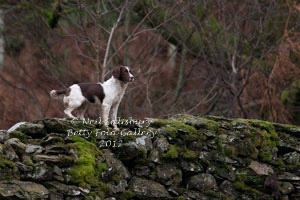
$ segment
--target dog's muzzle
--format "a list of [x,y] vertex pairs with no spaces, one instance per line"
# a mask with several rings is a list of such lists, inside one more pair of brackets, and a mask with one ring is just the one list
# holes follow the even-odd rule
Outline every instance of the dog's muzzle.
[[129,80],[129,82],[134,82],[134,77],[130,77]]

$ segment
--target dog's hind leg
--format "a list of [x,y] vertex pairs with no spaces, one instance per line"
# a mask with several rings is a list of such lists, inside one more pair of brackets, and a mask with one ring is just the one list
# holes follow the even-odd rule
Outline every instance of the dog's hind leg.
[[68,117],[72,118],[76,118],[72,113],[72,111],[80,107],[81,105],[81,103],[79,102],[70,102],[70,100],[66,106],[67,107],[64,111],[64,112]]
[[88,106],[88,103],[85,103],[79,108],[78,113],[78,117],[82,120],[84,120],[84,115],[87,110]]
[[64,112],[68,117],[72,118],[76,118],[72,113],[72,111],[75,109],[71,107],[67,107],[64,111]]

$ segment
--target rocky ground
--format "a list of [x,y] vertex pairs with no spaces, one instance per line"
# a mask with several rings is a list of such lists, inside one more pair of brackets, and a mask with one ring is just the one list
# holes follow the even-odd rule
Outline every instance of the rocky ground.
[[118,120],[120,131],[114,131],[110,128],[104,127],[97,121],[81,121],[66,119],[46,119],[31,123],[21,123],[7,131],[0,131],[0,199],[45,199],[58,200],[65,199],[69,200],[86,199],[94,200],[133,199],[169,199],[180,200],[189,199],[193,200],[228,199],[273,199],[296,200],[300,199],[300,128],[292,126],[272,123],[255,120],[233,120],[220,117],[209,116],[204,118],[185,115],[178,115],[168,120],[148,119],[143,121],[125,120]]

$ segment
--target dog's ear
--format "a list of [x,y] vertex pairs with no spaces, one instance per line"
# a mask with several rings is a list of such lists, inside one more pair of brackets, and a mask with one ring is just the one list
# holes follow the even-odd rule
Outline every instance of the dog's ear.
[[121,67],[119,66],[120,67],[115,67],[113,70],[112,75],[115,77],[113,78],[119,79],[121,74],[120,70],[121,72]]

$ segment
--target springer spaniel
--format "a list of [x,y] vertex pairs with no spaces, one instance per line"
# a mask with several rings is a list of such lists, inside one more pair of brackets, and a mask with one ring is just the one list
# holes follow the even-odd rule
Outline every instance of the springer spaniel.
[[[108,126],[108,119],[115,120],[117,119],[117,115],[118,107],[124,95],[126,89],[129,82],[134,82],[134,77],[132,74],[130,69],[126,66],[121,66],[113,69],[112,77],[103,83],[82,83],[74,84],[68,88],[60,90],[53,90],[50,92],[50,96],[55,99],[59,99],[59,97],[63,97],[63,101],[66,108],[64,112],[68,117],[72,118],[76,118],[72,113],[73,110],[78,109],[79,118],[84,120],[84,115],[89,105],[90,104],[102,107],[102,119],[105,126]],[[114,129],[118,129],[116,124],[112,124]]]

